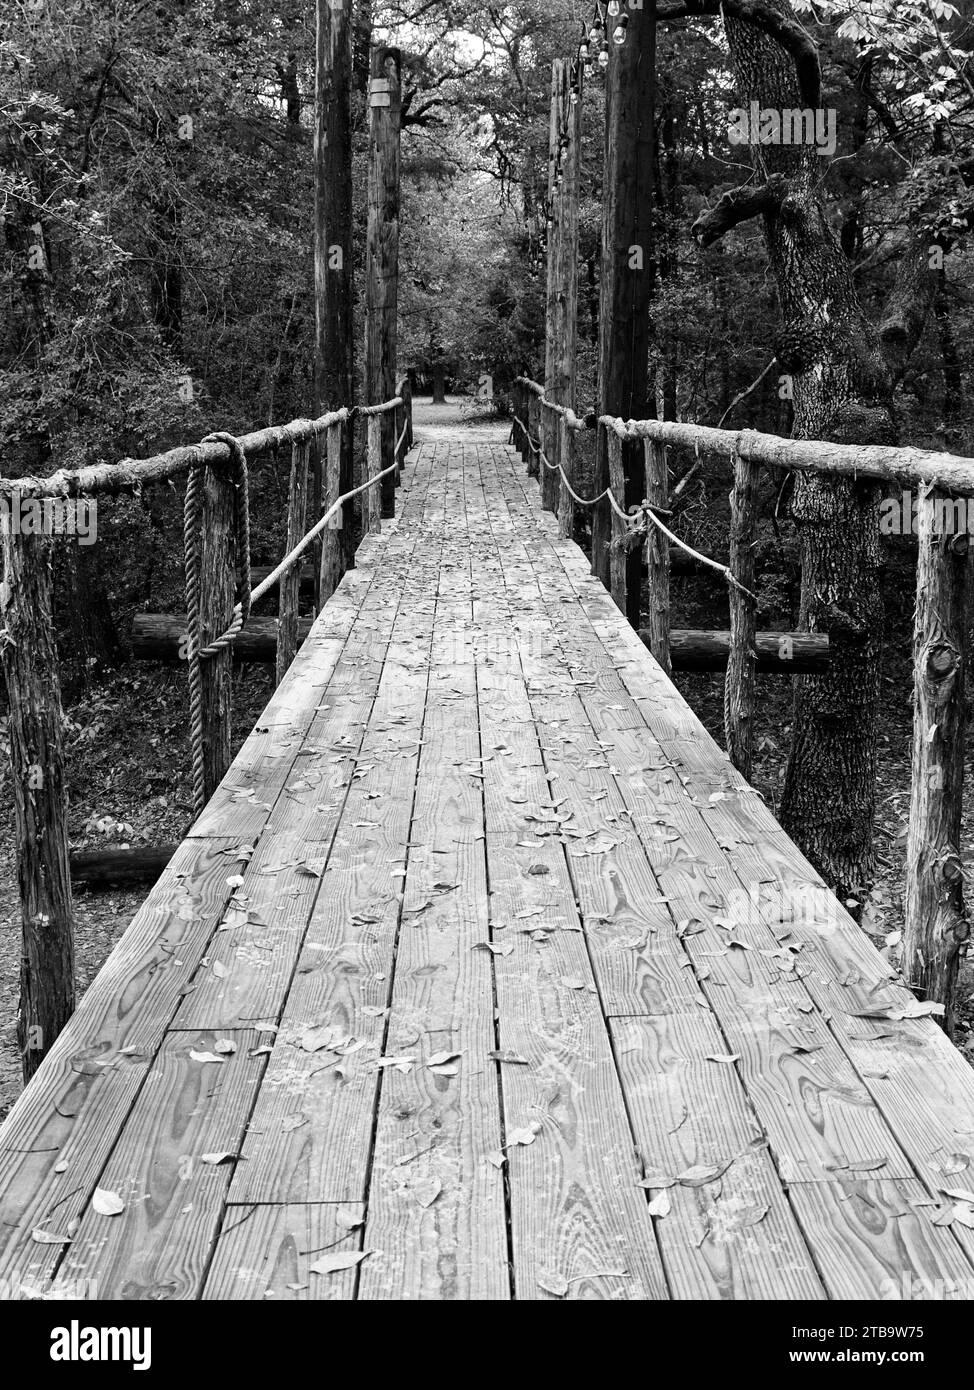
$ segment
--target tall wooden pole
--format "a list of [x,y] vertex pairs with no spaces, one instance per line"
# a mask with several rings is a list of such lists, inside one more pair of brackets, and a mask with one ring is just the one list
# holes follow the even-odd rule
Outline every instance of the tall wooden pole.
[[[609,57],[606,102],[606,148],[603,203],[601,306],[600,311],[599,413],[630,419],[646,419],[656,413],[648,391],[648,369],[651,332],[649,310],[653,292],[655,259],[653,231],[654,177],[655,18],[648,6],[623,12],[628,16],[626,42],[617,46],[611,37],[622,16],[607,20]],[[612,521],[609,506],[602,502],[593,515],[592,570],[609,586]],[[634,440],[623,445],[622,469],[626,482],[626,496],[618,500],[627,507],[642,501],[644,480],[643,451]],[[641,556],[636,548],[627,556],[624,612],[638,626]],[[595,491],[600,493],[609,483],[608,439],[604,430],[598,432]]]
[[556,59],[552,66],[552,86],[549,143],[549,174],[548,191],[552,222],[548,240],[545,385],[547,399],[573,409],[575,402],[578,283],[578,208],[581,132],[581,71],[573,72],[572,64]]
[[937,524],[937,507],[943,507],[943,494],[923,492],[918,504],[918,553],[914,643],[914,728],[902,967],[907,983],[920,990],[923,999],[945,1005],[943,1024],[949,1035],[953,1033],[956,983],[960,961],[970,936],[964,901],[962,847],[962,805],[966,731],[965,676],[968,654],[969,599],[971,584],[970,539],[965,532],[951,534]]
[[[378,47],[372,51],[369,97],[370,115],[366,311],[366,392],[368,405],[379,404],[394,397],[397,383],[397,334],[401,92],[401,57],[399,49]],[[395,445],[395,417],[391,411],[382,415],[382,468],[391,463]],[[381,516],[392,517],[395,510],[395,478],[390,472],[381,482]]]
[[[350,0],[316,0],[316,112],[314,154],[315,220],[314,256],[315,274],[315,411],[317,415],[353,404],[353,362],[352,144],[350,99],[352,60]],[[355,550],[349,509],[340,527],[324,531],[319,574],[334,574],[351,562]],[[347,429],[343,451],[337,454],[330,448],[324,464],[324,498],[336,497],[351,487],[351,429]],[[332,476],[337,465],[339,477]]]
[[30,1079],[75,1007],[73,920],[62,733],[63,720],[52,608],[50,540],[40,536],[12,534],[2,527],[4,581],[0,587],[0,653],[8,692],[12,795],[22,916],[20,1003],[17,1026],[25,1082]]

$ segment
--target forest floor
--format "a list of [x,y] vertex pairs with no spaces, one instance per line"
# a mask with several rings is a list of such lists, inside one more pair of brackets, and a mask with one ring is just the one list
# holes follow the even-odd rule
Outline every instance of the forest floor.
[[[190,801],[185,723],[185,673],[178,668],[130,663],[91,688],[80,703],[68,709],[67,754],[70,835],[73,849],[146,845],[180,841],[189,821]],[[896,934],[901,929],[906,823],[909,805],[911,721],[909,625],[911,614],[902,583],[893,580],[888,598],[889,627],[884,665],[877,824],[877,878],[863,909],[863,925],[877,946],[895,958]],[[20,918],[11,817],[0,817],[0,1119],[21,1090],[20,1062],[15,1033],[20,961]],[[145,897],[145,885],[125,890],[77,890],[75,895],[78,992],[83,994]],[[780,677],[759,676],[753,782],[774,812],[779,804],[790,732],[791,682]],[[425,438],[445,437],[458,426],[504,439],[510,423],[484,416],[471,398],[449,398],[443,407],[419,399],[414,406],[414,431]],[[675,627],[721,627],[727,620],[723,592],[707,580],[674,581],[672,621]],[[236,750],[254,725],[273,689],[271,668],[249,666],[235,675],[233,741]],[[683,674],[675,682],[710,732],[723,743],[722,678],[715,676]],[[957,1044],[974,1062],[974,970],[968,965],[962,973]],[[974,812],[969,797],[963,837],[963,856],[969,882],[974,874]],[[0,805],[10,806],[8,759],[0,720]]]

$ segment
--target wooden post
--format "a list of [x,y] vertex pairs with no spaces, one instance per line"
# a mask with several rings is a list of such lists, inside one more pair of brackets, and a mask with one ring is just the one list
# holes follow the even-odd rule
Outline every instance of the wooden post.
[[32,1076],[75,1007],[73,918],[68,846],[67,809],[64,781],[61,698],[52,609],[50,540],[41,536],[11,534],[6,525],[3,529],[4,582],[0,587],[0,650],[8,694],[11,777],[22,923],[20,994],[17,1031],[25,1083]]
[[[629,556],[623,544],[627,529],[621,517],[610,507],[612,529],[609,549],[610,569],[609,589],[613,600],[623,613],[627,613],[629,605]],[[626,491],[623,460],[624,442],[615,431],[602,426],[608,436],[606,441],[609,466],[609,485],[617,499],[623,497]]]
[[[315,234],[314,239],[315,295],[315,415],[352,406],[354,353],[353,308],[351,71],[352,67],[351,6],[347,0],[316,0],[316,88],[314,158]],[[324,505],[347,490],[351,475],[351,451],[333,456],[329,450],[322,490]],[[352,545],[351,508],[345,508],[347,514],[335,532]],[[321,571],[332,570],[335,556],[326,561],[322,552]],[[345,549],[344,560],[351,565],[353,550]],[[320,603],[329,595],[317,595]]]
[[559,475],[555,470],[558,461],[559,427],[559,416],[548,401],[542,400],[540,404],[540,422],[542,447],[546,462],[542,461],[539,476],[539,481],[542,507],[547,510],[554,511],[557,505]]
[[[341,578],[344,568],[342,527],[345,513],[350,513],[350,508],[343,506],[322,533],[320,564],[317,589],[319,609],[335,591]],[[351,422],[337,422],[327,426],[325,442],[319,441],[319,449],[326,448],[326,465],[324,473],[326,489],[323,499],[323,510],[327,511],[337,500],[340,495],[339,488],[346,433],[351,433]]]
[[[670,560],[668,539],[649,522],[646,550],[649,608],[647,629],[650,634],[650,650],[667,675],[672,673],[670,646]],[[645,497],[650,504],[663,509],[668,508],[669,496],[668,468],[665,447],[644,439]]]
[[[369,95],[370,123],[368,202],[366,315],[366,403],[376,405],[393,398],[396,392],[400,154],[401,58],[399,49],[379,47],[372,51]],[[395,419],[391,412],[381,417],[382,444],[381,457],[388,463],[393,459]],[[381,483],[381,516],[392,517],[395,511],[395,479],[391,473]]]
[[[217,470],[208,467],[205,472],[203,515],[201,535],[200,598],[201,637],[203,646],[222,634],[231,623],[235,600],[235,544],[234,540],[235,496],[234,483],[225,468]],[[201,663],[203,708],[204,778],[204,802],[209,800],[226,773],[231,760],[232,658],[230,649],[225,649]]]
[[[656,410],[647,390],[651,324],[649,310],[653,292],[655,259],[653,232],[654,182],[654,119],[656,18],[654,6],[626,10],[627,28],[625,44],[615,45],[611,35],[624,16],[607,19],[609,60],[606,78],[606,136],[603,201],[599,374],[599,414],[636,420],[649,418]],[[610,586],[612,517],[606,502],[593,509],[592,571]],[[616,498],[626,508],[640,501],[644,478],[643,453],[627,440],[621,452],[626,495],[616,491]],[[640,554],[636,549],[628,556],[627,615],[638,627]],[[596,460],[595,493],[601,493],[609,482],[608,435],[600,431]]]
[[407,429],[405,449],[408,453],[412,448],[414,443],[413,432],[413,391],[411,379],[407,376],[403,381],[401,393],[403,397]]
[[[315,520],[321,516],[324,484],[324,471],[325,461],[322,456],[323,449],[319,438],[316,434],[311,440],[308,447],[310,470],[307,506],[307,512]],[[311,549],[311,564],[314,577],[313,608],[315,615],[319,612],[322,600],[320,590],[322,547],[322,540],[320,536],[313,543]]]
[[[386,464],[383,455],[384,435],[383,425],[387,414],[392,412],[387,412],[381,415],[368,415],[367,420],[367,444],[366,477],[373,480]],[[382,504],[380,490],[382,483],[370,487],[361,495],[363,500],[363,512],[362,519],[363,533],[381,531]]]
[[[735,766],[745,777],[750,778],[752,766],[756,655],[756,613],[754,600],[732,584],[729,588],[730,649],[724,687],[724,714],[726,750]],[[729,568],[740,586],[753,592],[755,583],[754,546],[757,519],[759,474],[758,466],[737,456],[734,463],[734,485],[730,496],[731,508],[729,552]]]
[[[279,624],[276,663],[276,683],[280,684],[297,651],[298,605],[300,578],[300,564],[296,563],[282,576],[279,587]],[[305,535],[308,485],[309,446],[307,442],[296,442],[292,445],[289,495],[287,537],[284,553],[289,553]]]
[[[560,458],[564,473],[569,482],[574,486],[575,468],[575,432],[570,428],[566,417],[562,415],[559,419],[560,437]],[[559,478],[559,530],[561,535],[569,540],[574,537],[575,503],[566,485],[565,480]]]
[[578,276],[578,206],[581,133],[581,69],[574,70],[575,82],[572,86],[573,64],[556,59],[552,66],[548,194],[552,223],[548,238],[545,385],[547,399],[568,408],[574,405],[576,370]]
[[529,388],[525,388],[528,392],[528,410],[527,415],[528,447],[527,471],[529,476],[538,477],[540,464],[535,443],[539,438],[541,419],[541,411],[539,397]]
[[915,700],[911,798],[907,853],[903,971],[908,984],[920,990],[923,999],[945,1004],[944,1028],[952,1035],[955,987],[960,956],[970,933],[963,902],[963,878],[960,848],[965,732],[965,676],[968,644],[967,615],[970,584],[970,539],[966,533],[948,534],[944,513],[951,514],[942,494],[921,492],[918,504],[918,553],[914,640],[914,684]]

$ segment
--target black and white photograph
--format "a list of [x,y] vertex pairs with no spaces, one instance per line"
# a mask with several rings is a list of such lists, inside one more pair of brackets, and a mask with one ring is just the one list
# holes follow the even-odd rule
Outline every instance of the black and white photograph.
[[686,1371],[751,1367],[936,1365],[957,1332],[944,1305],[974,1300],[974,977],[968,957],[974,817],[969,771],[974,508],[974,2],[909,0],[0,0],[0,1327],[44,1374],[259,1374],[249,1354],[303,1337],[375,1337],[343,1311],[280,1304],[655,1303],[662,1318],[587,1332],[600,1348],[670,1348]]

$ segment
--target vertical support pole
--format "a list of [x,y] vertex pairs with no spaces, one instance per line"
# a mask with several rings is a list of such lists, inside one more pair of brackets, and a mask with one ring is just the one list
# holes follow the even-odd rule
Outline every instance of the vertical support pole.
[[[326,527],[322,535],[319,586],[320,603],[324,604],[338,586],[344,569],[342,532],[343,514],[347,509],[342,507]],[[326,448],[326,467],[325,471],[326,489],[322,504],[326,512],[340,497],[339,487],[342,455],[345,448],[344,435],[351,432],[351,422],[347,420],[334,422],[326,427],[326,441],[319,441],[319,448]]]
[[[625,44],[617,45],[612,36],[623,15],[606,20],[609,60],[606,78],[606,135],[603,202],[598,414],[626,419],[647,419],[655,408],[648,391],[649,352],[652,327],[650,311],[655,277],[655,253],[653,232],[655,135],[654,131],[656,23],[655,7],[628,8]],[[613,526],[611,508],[602,503],[593,514],[592,571],[609,586],[611,565],[609,541]],[[642,449],[634,450],[628,442],[623,448],[623,471],[626,481],[626,496],[616,490],[617,500],[626,507],[643,500],[635,493],[643,487],[644,465]],[[609,483],[608,434],[600,433],[596,459],[595,494],[601,493]],[[628,583],[629,617],[638,626],[638,566],[641,558],[636,552]]]
[[[623,544],[627,527],[615,510],[610,507],[612,531],[609,549],[610,573],[609,589],[613,600],[623,613],[627,613],[629,605],[628,583],[629,577],[628,555]],[[613,430],[607,430],[607,445],[609,476],[609,485],[618,501],[625,495],[624,454],[624,440]]]
[[[559,451],[562,468],[568,481],[574,486],[575,478],[575,433],[569,426],[567,416],[561,416],[559,425],[560,431],[560,447]],[[559,478],[559,534],[568,539],[573,539],[575,519],[575,503],[564,480]]]
[[411,378],[407,376],[404,380],[401,394],[404,398],[407,429],[405,449],[407,453],[412,449],[414,441],[413,436],[413,391]]
[[[556,373],[561,364],[560,342],[563,326],[562,278],[564,257],[563,245],[562,148],[561,144],[567,82],[567,65],[563,59],[555,59],[552,64],[551,93],[549,115],[549,146],[547,192],[548,223],[547,245],[545,324],[545,367],[544,382],[546,393],[553,400],[560,399],[553,390]],[[544,506],[544,489],[542,480],[542,502]]]
[[954,1022],[954,996],[960,956],[970,934],[963,901],[963,872],[960,851],[965,734],[965,675],[968,652],[967,616],[970,592],[970,539],[966,533],[948,534],[946,519],[954,508],[947,497],[921,492],[918,504],[918,555],[914,639],[914,682],[915,702],[910,815],[908,831],[904,937],[902,959],[905,978],[927,1000],[945,1004],[944,1028],[951,1036]]
[[403,407],[399,404],[393,412],[394,422],[394,456],[396,467],[393,477],[395,487],[399,488],[401,484],[401,465],[402,449],[399,442],[404,424],[404,414]]
[[[276,683],[280,684],[297,651],[298,607],[300,580],[300,564],[294,564],[281,578],[279,588],[279,612],[276,659]],[[288,511],[287,538],[284,553],[289,553],[305,535],[308,487],[309,444],[304,441],[292,443]]]
[[0,586],[0,653],[8,694],[12,788],[22,922],[20,993],[17,1032],[25,1083],[30,1079],[75,1008],[73,919],[62,737],[63,717],[53,623],[50,541],[42,536],[12,534],[3,527],[4,582]]
[[[733,585],[729,588],[730,631],[728,660],[724,686],[724,716],[726,749],[735,767],[746,777],[750,777],[752,768],[756,654],[756,617],[754,600]],[[731,508],[729,553],[729,567],[738,584],[753,592],[755,580],[755,571],[753,547],[756,533],[759,475],[757,466],[735,454],[734,467],[734,484],[730,499]]]
[[[316,67],[314,169],[315,224],[314,247],[315,293],[315,415],[319,415],[353,405],[354,338],[353,334],[352,163],[351,94],[352,54],[351,6],[348,0],[316,0]],[[337,497],[347,486],[351,473],[351,453],[342,460],[326,463],[337,470],[334,476],[324,478],[323,495]],[[352,542],[351,510],[347,507],[343,525],[336,529]],[[345,559],[351,565],[354,551],[346,551]]]
[[[373,479],[380,473],[384,465],[383,451],[384,437],[383,424],[387,413],[380,415],[368,415],[367,420],[367,445],[366,478]],[[363,533],[381,531],[382,500],[380,494],[381,483],[370,487],[361,495],[363,500]]]
[[[368,404],[380,404],[395,397],[397,344],[401,81],[401,55],[399,49],[379,47],[372,51],[369,96],[370,120],[367,247],[366,326],[366,391]],[[391,412],[381,417],[382,442],[381,457],[391,463],[395,441],[395,421]],[[392,473],[381,481],[381,516],[392,517],[395,511],[395,481]]]
[[[307,510],[313,520],[317,520],[323,513],[322,503],[324,484],[324,461],[322,457],[323,448],[317,435],[309,441],[310,477]],[[321,574],[322,540],[320,536],[313,543],[311,550],[311,563],[313,578],[313,610],[315,615],[319,614],[322,601],[320,587]]]
[[[650,523],[646,547],[649,604],[648,625],[651,652],[667,675],[672,675],[670,647],[670,568],[669,543],[666,537]],[[665,447],[647,438],[644,442],[645,494],[647,502],[662,509],[668,508],[669,494],[668,468]]]
[[529,476],[538,477],[540,465],[535,442],[539,440],[541,424],[541,410],[539,398],[530,388],[526,388],[528,395],[527,425],[528,429],[528,450],[527,471]]
[[581,97],[583,68],[556,59],[552,66],[548,196],[552,220],[548,241],[545,384],[547,399],[568,408],[574,405],[576,374],[578,279],[578,212],[581,135]]
[[[234,485],[227,471],[207,468],[205,472],[200,575],[200,610],[202,645],[206,645],[225,631],[232,618],[236,588],[234,522]],[[204,800],[208,801],[225,775],[231,760],[232,672],[231,649],[227,648],[201,663],[204,748]]]
[[546,510],[553,510],[553,497],[557,475],[553,470],[557,460],[556,429],[558,416],[548,401],[541,399],[540,404],[540,418],[541,442],[544,458],[540,460],[539,483],[541,506]]

